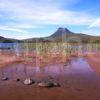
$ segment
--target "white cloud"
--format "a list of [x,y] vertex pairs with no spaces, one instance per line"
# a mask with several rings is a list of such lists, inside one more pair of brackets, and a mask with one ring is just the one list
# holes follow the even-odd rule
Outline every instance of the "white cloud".
[[100,36],[100,30],[98,29],[92,28],[88,28],[84,30],[79,31],[82,33],[94,36]]
[[13,28],[21,29],[22,30],[27,29],[25,30],[29,29],[33,28],[32,29],[41,27],[38,25],[39,26],[35,25],[27,24],[22,23],[24,24],[20,24],[16,23],[13,27],[14,22],[13,24],[8,25]]
[[0,30],[9,31],[11,31],[23,33],[29,33],[27,31],[20,29],[16,28],[12,28],[8,26],[0,26]]
[[15,35],[10,36],[7,38],[13,38],[21,40],[24,39],[32,38],[32,35],[28,34],[20,35],[22,34],[17,34]]
[[[0,33],[0,37],[1,36],[9,38],[19,39],[19,40],[23,39],[32,38],[32,35],[30,34],[24,34],[24,35],[21,33],[20,33],[16,32],[18,33],[12,32],[12,35],[11,33],[7,33],[7,31],[2,31],[3,34]],[[36,34],[35,32],[34,34]],[[6,34],[5,35],[5,33],[6,33]]]
[[95,19],[92,23],[93,24],[90,24],[89,28],[98,27],[100,27],[100,18]]
[[36,1],[28,0],[1,0],[0,5],[0,11],[5,11],[3,12],[8,13],[8,16],[7,16],[9,19],[19,21],[21,23],[27,23],[32,25],[33,24],[74,24],[78,25],[77,24],[81,25],[88,24],[93,20],[90,16],[90,15],[87,14],[82,12],[78,12],[66,10],[63,10],[59,7],[64,4],[61,2],[65,1],[64,3],[68,4],[67,5],[72,3],[73,2],[78,1],[76,0],[57,0],[59,1],[55,0],[56,1],[52,0],[37,0],[37,3]]

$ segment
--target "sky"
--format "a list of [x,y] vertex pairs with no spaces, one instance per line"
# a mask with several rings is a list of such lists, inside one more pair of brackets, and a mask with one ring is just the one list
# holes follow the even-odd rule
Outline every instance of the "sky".
[[0,36],[3,36],[9,38],[22,39],[36,37],[43,37],[48,36],[52,34],[60,27],[68,28],[70,31],[78,33],[83,33],[96,36],[100,36],[100,5],[100,0],[0,0]]

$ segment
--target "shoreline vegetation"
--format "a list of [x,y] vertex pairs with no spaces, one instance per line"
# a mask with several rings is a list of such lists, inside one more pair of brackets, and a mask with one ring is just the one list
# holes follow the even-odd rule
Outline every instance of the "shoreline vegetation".
[[[25,44],[20,43],[14,44],[15,45],[10,47],[12,48],[8,49],[4,49],[6,48],[0,50],[0,67],[10,64],[14,63],[21,62],[28,65],[37,66],[46,66],[50,64],[54,64],[61,63],[64,65],[68,65],[66,64],[71,60],[69,59],[73,56],[78,57],[86,56],[88,57],[89,59],[90,55],[89,58],[88,56],[90,51],[91,53],[92,51],[91,56],[94,51],[95,52],[98,52],[100,49],[100,45],[99,43],[89,44],[84,44],[80,45],[79,43],[64,43],[66,42],[62,43],[63,42],[59,43],[58,42],[56,43],[52,43],[44,42],[46,43],[42,42],[44,43],[23,43]],[[6,44],[5,42],[4,44]]]

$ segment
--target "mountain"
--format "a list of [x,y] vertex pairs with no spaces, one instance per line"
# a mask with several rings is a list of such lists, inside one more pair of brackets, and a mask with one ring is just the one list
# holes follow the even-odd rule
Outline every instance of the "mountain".
[[55,33],[50,36],[53,38],[58,38],[60,37],[73,35],[76,34],[70,31],[66,28],[58,28],[58,29]]
[[76,33],[72,32],[66,28],[58,28],[56,32],[50,36],[49,35],[48,39],[51,38],[55,41],[64,41],[75,40],[76,38],[76,42],[78,40],[84,42],[88,42],[88,40],[90,40],[93,36],[88,35],[80,33]]
[[61,41],[63,37],[66,37],[74,35],[76,33],[74,33],[70,31],[66,28],[60,28],[62,27],[58,28],[56,32],[54,32],[51,36],[40,38],[36,38],[24,39],[24,41],[35,42],[42,42],[45,41],[43,42],[47,41],[45,42],[57,41]]
[[56,32],[47,38],[50,39],[50,38],[53,39],[55,41],[71,41],[76,42],[74,41],[79,41],[83,43],[87,43],[92,41],[92,42],[96,41],[94,42],[99,42],[100,44],[100,36],[93,36],[81,33],[76,33],[72,32],[66,28],[58,28]]
[[0,38],[0,42],[3,42],[1,41],[6,42],[34,42],[32,43],[39,42],[56,42],[69,41],[76,42],[74,41],[79,41],[83,43],[87,43],[91,41],[94,42],[92,41],[99,42],[100,44],[100,36],[93,36],[85,34],[80,33],[76,33],[72,32],[66,28],[61,28],[61,27],[57,29],[56,32],[54,32],[51,36],[40,38],[33,38],[21,40],[12,39],[1,37]]

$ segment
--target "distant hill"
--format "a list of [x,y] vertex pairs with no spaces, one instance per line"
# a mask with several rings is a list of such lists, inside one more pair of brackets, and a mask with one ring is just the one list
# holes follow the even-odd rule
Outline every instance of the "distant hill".
[[17,42],[21,42],[19,40],[15,39],[7,38],[0,36],[0,43],[10,43]]

